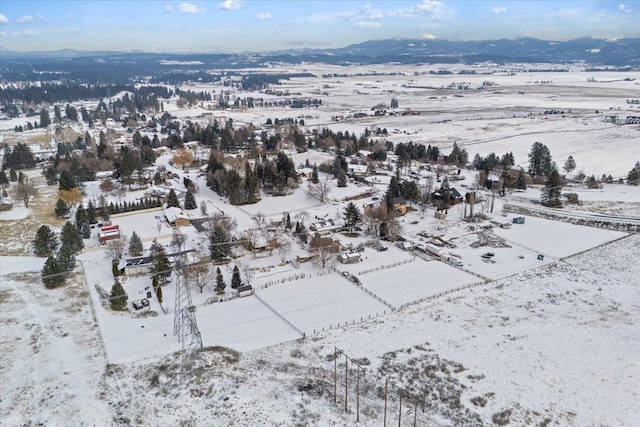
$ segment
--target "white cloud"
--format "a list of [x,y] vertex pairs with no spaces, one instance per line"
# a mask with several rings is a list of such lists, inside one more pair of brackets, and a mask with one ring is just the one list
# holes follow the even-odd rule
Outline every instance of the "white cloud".
[[40,13],[36,15],[26,15],[21,17],[16,20],[20,24],[26,24],[35,22],[39,21],[43,19],[43,17]]
[[219,3],[217,7],[220,9],[229,10],[234,10],[238,9],[242,7],[242,2],[239,0],[224,0],[223,2]]
[[619,4],[619,6],[618,8],[621,12],[626,13],[632,13],[633,11],[633,9],[624,4]]
[[423,0],[422,3],[417,4],[418,9],[423,10],[429,12],[434,12],[441,8],[442,8],[442,4],[437,0]]
[[72,13],[68,13],[65,18],[65,19],[69,21],[74,20],[76,16]]
[[9,22],[10,21],[4,14],[0,13],[0,24],[5,24]]
[[424,40],[435,40],[437,37],[435,35],[427,33],[424,33],[420,38]]
[[12,36],[16,37],[25,36],[33,36],[37,34],[37,32],[31,29],[27,29],[27,30],[20,32],[14,32],[13,31]]
[[174,10],[173,6],[171,5],[166,5],[164,9],[166,13],[172,13]]
[[193,4],[189,3],[181,3],[179,7],[180,12],[188,14],[197,14],[205,12],[207,10],[201,5],[197,6]]
[[504,6],[499,6],[501,7],[496,7],[492,8],[491,12],[495,15],[498,15],[507,13],[507,8]]
[[4,31],[0,31],[0,37],[7,37],[8,35],[8,33]]
[[378,22],[366,21],[361,21],[356,23],[356,27],[362,29],[368,29],[379,28],[383,25],[382,24]]
[[272,16],[270,12],[261,12],[256,14],[256,19],[259,21],[264,21],[272,19]]
[[416,9],[418,13],[425,13],[430,15],[432,19],[439,20],[448,17],[452,15],[452,11],[446,8],[443,3],[437,0],[424,0],[417,5]]

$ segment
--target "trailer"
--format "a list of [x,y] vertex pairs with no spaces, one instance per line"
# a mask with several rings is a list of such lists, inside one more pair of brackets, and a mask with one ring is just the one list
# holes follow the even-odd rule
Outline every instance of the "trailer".
[[119,225],[115,224],[116,225],[111,225],[103,226],[98,233],[98,238],[101,244],[105,244],[106,242],[111,240],[120,239],[120,232]]
[[443,254],[443,249],[435,245],[428,243],[430,244],[426,244],[425,247],[426,251],[438,257],[441,257]]

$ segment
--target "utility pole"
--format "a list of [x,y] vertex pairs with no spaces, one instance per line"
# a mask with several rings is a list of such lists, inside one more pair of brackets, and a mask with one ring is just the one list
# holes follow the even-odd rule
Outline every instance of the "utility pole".
[[398,427],[401,427],[401,423],[402,405],[402,397],[403,397],[401,388],[399,388],[399,403],[398,422]]
[[337,347],[334,347],[334,403],[337,403],[337,363],[338,351]]
[[359,403],[360,383],[360,366],[356,364],[357,368],[357,375],[356,396],[356,421],[359,422]]
[[385,398],[384,405],[384,420],[383,427],[386,427],[387,413],[387,406],[388,386],[388,379],[385,378],[385,387],[384,400]]
[[348,384],[348,357],[345,352],[345,412],[348,412],[348,388],[347,390]]

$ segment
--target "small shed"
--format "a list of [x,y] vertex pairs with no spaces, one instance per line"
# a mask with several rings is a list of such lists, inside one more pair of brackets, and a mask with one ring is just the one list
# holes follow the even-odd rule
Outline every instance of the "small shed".
[[516,224],[524,224],[525,222],[525,218],[523,217],[514,217],[513,219],[513,223]]
[[239,297],[244,297],[249,296],[253,294],[253,289],[251,285],[244,285],[237,288],[237,293]]
[[360,262],[361,258],[361,256],[359,252],[346,252],[348,253],[343,253],[338,256],[338,259],[341,263],[346,264],[352,264]]
[[440,211],[436,211],[434,215],[435,218],[443,220],[446,219],[447,216],[446,213]]
[[151,269],[151,261],[150,257],[146,256],[140,256],[142,257],[127,258],[121,260],[118,267],[121,272],[128,276],[143,274],[149,273]]

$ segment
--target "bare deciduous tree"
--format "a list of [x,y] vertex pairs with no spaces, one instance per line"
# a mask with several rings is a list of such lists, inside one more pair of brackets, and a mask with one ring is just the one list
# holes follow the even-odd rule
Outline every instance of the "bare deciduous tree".
[[249,263],[238,263],[239,269],[241,273],[244,278],[244,282],[248,285],[251,286],[253,279],[255,275],[254,271],[251,267]]
[[21,182],[16,183],[13,187],[13,196],[17,199],[21,200],[24,204],[25,208],[29,208],[29,201],[37,195],[37,190],[34,185],[30,182],[29,178],[25,176]]
[[185,245],[186,239],[185,235],[180,232],[177,228],[175,228],[172,233],[171,246],[177,251],[181,251]]
[[111,255],[112,259],[119,260],[121,259],[123,255],[126,248],[125,236],[121,236],[121,238],[119,239],[110,240],[107,244],[107,249]]
[[198,263],[186,266],[184,270],[186,280],[188,284],[198,288],[201,294],[207,285],[213,285],[215,282],[215,274],[208,264],[203,260]]
[[383,222],[387,219],[387,208],[383,205],[379,205],[381,206],[365,209],[364,214],[364,221],[370,233],[374,235],[376,238],[380,238],[380,227]]
[[193,155],[189,149],[184,148],[177,151],[173,158],[173,164],[184,169],[190,166],[193,162]]
[[340,244],[329,237],[315,236],[310,243],[310,248],[317,256],[314,261],[318,266],[324,269],[331,263],[340,249]]
[[308,187],[308,194],[323,203],[327,202],[329,192],[331,188],[327,179],[324,179],[315,184],[310,183]]

